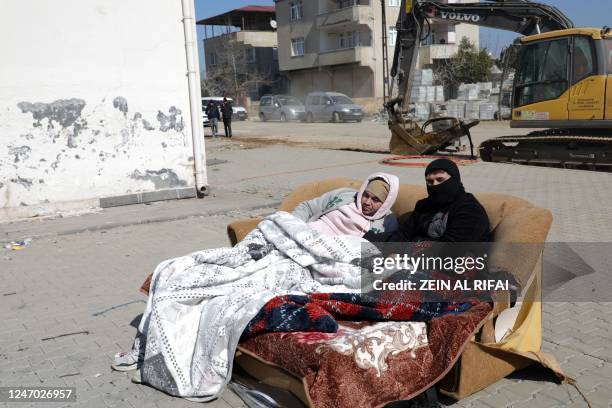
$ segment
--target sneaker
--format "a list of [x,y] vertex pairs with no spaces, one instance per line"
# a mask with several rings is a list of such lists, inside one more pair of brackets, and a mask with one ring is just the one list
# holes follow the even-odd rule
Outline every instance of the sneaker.
[[126,352],[122,352],[115,354],[113,363],[111,366],[113,370],[120,371],[129,371],[136,370],[139,366],[140,361],[138,357],[138,351],[132,350]]
[[142,379],[141,372],[142,371],[138,370],[132,375],[131,380],[132,382],[138,384],[142,384]]

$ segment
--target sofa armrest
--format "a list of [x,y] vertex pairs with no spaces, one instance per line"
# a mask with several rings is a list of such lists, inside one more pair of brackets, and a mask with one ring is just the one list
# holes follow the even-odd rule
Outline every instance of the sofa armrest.
[[227,226],[227,233],[230,240],[232,246],[236,245],[239,242],[261,222],[263,218],[254,218],[250,219],[239,220],[231,223]]

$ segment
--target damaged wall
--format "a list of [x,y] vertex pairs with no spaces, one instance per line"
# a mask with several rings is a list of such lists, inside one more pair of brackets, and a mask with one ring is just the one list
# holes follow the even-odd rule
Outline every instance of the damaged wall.
[[72,209],[96,205],[97,198],[164,189],[193,187],[193,153],[189,114],[189,100],[181,3],[162,0],[99,0],[95,2],[71,0],[48,2],[21,0],[8,3],[0,15],[2,63],[0,67],[0,221],[20,217],[46,214],[66,205]]

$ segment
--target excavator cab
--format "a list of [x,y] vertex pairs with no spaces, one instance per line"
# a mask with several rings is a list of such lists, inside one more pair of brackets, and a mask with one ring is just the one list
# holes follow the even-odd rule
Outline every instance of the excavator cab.
[[612,107],[605,103],[612,93],[612,83],[608,78],[610,70],[610,52],[612,41],[607,32],[593,28],[581,28],[555,31],[524,37],[520,40],[521,45],[516,63],[516,72],[513,93],[513,107],[511,127],[518,128],[544,128],[561,129],[612,128]]

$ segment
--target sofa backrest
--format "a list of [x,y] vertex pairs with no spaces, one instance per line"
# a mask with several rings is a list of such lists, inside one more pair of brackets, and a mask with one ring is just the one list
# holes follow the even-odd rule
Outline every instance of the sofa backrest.
[[[508,195],[495,193],[476,193],[475,195],[487,212],[490,221],[493,241],[507,245],[494,245],[489,259],[491,263],[511,272],[522,286],[527,283],[537,263],[552,222],[552,216],[549,210],[534,206],[526,200]],[[296,188],[280,205],[279,210],[291,212],[300,202],[316,198],[324,193],[338,188],[347,187],[358,189],[363,181],[346,178],[333,178],[321,181],[307,183]],[[417,201],[427,196],[426,188],[422,185],[402,184],[395,204],[392,208],[393,213],[398,217],[404,218],[406,214],[412,211]]]
[[279,207],[280,211],[290,212],[301,202],[313,199],[329,191],[340,188],[350,188],[359,189],[362,183],[362,181],[347,178],[334,178],[325,180],[306,183],[298,187],[283,201]]

